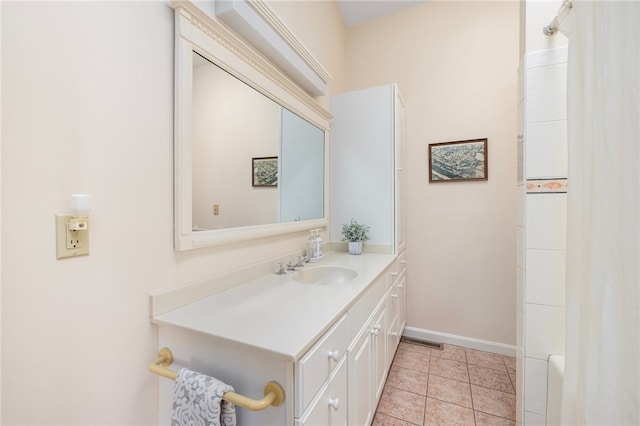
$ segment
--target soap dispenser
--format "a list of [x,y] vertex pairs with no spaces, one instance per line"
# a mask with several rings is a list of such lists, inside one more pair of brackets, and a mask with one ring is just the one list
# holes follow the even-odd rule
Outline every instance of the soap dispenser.
[[319,230],[317,230],[316,233],[316,240],[317,252],[318,258],[322,258],[324,256],[323,247],[323,241],[321,237],[320,238]]
[[311,230],[313,231],[310,231],[309,236],[307,240],[307,255],[309,259],[310,260],[315,258],[316,257],[315,246],[315,230]]
[[316,261],[320,260],[323,256],[323,243],[321,238],[319,235],[319,230],[312,230],[309,241],[310,247],[310,261]]

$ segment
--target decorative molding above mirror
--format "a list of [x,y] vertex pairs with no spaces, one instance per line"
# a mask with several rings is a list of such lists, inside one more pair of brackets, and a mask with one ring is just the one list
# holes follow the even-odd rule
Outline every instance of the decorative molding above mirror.
[[[329,122],[331,115],[303,89],[253,47],[221,23],[205,13],[190,1],[174,2],[176,39],[175,62],[175,250],[187,250],[325,227],[328,222],[328,163]],[[295,129],[302,128],[306,139],[300,144],[284,141],[284,135],[292,131],[276,128],[275,133],[282,136],[267,153],[261,145],[242,146],[247,167],[239,171],[240,180],[230,178],[239,170],[231,170],[217,179],[227,185],[243,185],[226,189],[244,202],[253,197],[259,199],[271,190],[275,206],[271,212],[274,223],[265,223],[271,219],[255,222],[254,218],[219,229],[213,229],[215,220],[203,227],[194,222],[194,217],[202,218],[202,211],[194,212],[203,204],[211,216],[232,211],[227,204],[216,205],[218,194],[208,194],[209,199],[199,199],[203,186],[193,180],[202,175],[203,166],[196,174],[194,163],[196,155],[201,164],[202,148],[196,145],[196,137],[201,138],[202,131],[195,128],[197,115],[221,119],[208,111],[203,114],[198,110],[202,93],[195,99],[193,90],[196,83],[196,65],[220,70],[215,73],[232,75],[236,85],[245,86],[268,103],[274,102],[280,126],[289,120]],[[278,157],[278,179],[284,179],[275,189],[262,184],[252,187],[251,166],[253,157]],[[211,125],[217,129],[207,136],[216,139],[214,156],[225,156],[225,152],[237,152],[243,142],[234,137],[240,132],[237,128],[219,132],[222,121]],[[301,155],[312,165],[304,168],[317,170],[314,179],[294,174],[292,179],[284,172],[286,164],[297,163]],[[247,116],[249,108],[239,108],[244,114],[237,121],[245,123],[245,128],[257,122]],[[310,142],[314,147],[310,152],[301,147],[308,145],[307,134],[319,142]],[[252,211],[257,204],[238,206],[235,211]],[[234,96],[227,101],[218,99],[214,103],[224,106],[237,100]],[[304,192],[297,195],[283,194],[285,187]],[[227,87],[218,86],[213,91],[216,96],[223,94]],[[293,200],[306,198],[305,204],[296,206]],[[314,213],[308,213],[309,206],[313,206]],[[259,135],[268,131],[258,131],[253,135]]]
[[313,96],[327,95],[327,84],[331,78],[329,74],[314,57],[271,10],[263,0],[215,0],[215,12],[217,16],[239,34],[259,49],[265,55]]

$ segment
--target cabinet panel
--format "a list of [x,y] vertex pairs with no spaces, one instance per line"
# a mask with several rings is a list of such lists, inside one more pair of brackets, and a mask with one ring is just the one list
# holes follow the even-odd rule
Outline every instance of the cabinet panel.
[[[371,240],[366,244],[382,246],[397,254],[399,240],[404,247],[404,146],[396,146],[398,137],[404,138],[404,109],[395,83],[331,96],[330,109],[334,117],[331,126],[331,230],[331,241],[341,240],[341,226],[353,217],[371,227]],[[367,162],[361,161],[363,151],[367,153]],[[400,195],[401,200],[398,205],[396,194]],[[401,107],[402,113],[396,110]],[[356,198],[353,194],[361,194]]]
[[296,365],[296,388],[297,392],[295,417],[300,416],[314,397],[322,385],[328,378],[331,373],[337,366],[338,362],[346,352],[348,344],[348,326],[347,317],[345,314],[303,357]]
[[406,318],[407,314],[406,309],[407,286],[406,271],[400,275],[397,286],[398,302],[398,311],[397,316],[399,338],[402,334],[406,323]]
[[385,301],[383,300],[378,307],[374,315],[371,327],[372,340],[373,362],[372,374],[374,381],[374,392],[372,405],[375,406],[383,390],[385,382],[387,370],[387,341],[386,336],[388,335],[387,320],[387,310]]
[[395,165],[396,169],[395,178],[395,223],[396,247],[398,252],[404,250],[406,243],[405,197],[405,134],[405,108],[403,100],[397,89],[394,97],[395,109],[394,107],[395,115],[394,128],[395,136]]
[[388,295],[387,303],[389,312],[388,314],[389,322],[393,321],[396,317],[398,312],[398,303],[399,299],[398,288],[399,280],[396,280],[390,289]]
[[373,414],[372,397],[373,379],[371,374],[372,368],[372,336],[368,328],[365,328],[356,342],[350,348],[349,353],[348,366],[349,376],[348,380],[349,392],[349,424],[355,426],[369,425],[372,420]]
[[407,261],[406,258],[406,251],[404,250],[399,253],[397,260],[398,261],[398,265],[397,269],[399,275],[400,274],[406,270]]
[[338,363],[334,372],[327,384],[323,387],[317,398],[313,400],[306,413],[301,419],[296,421],[296,425],[301,426],[343,426],[347,424],[348,408],[348,403],[347,384],[348,376],[346,356],[343,356]]
[[366,323],[379,302],[384,296],[387,286],[386,272],[376,280],[376,281],[360,298],[349,311],[348,315],[349,325],[349,338],[351,342],[360,332],[362,328]]
[[391,365],[397,349],[399,343],[398,324],[397,318],[394,318],[389,325],[389,329],[386,336],[387,344],[387,368]]

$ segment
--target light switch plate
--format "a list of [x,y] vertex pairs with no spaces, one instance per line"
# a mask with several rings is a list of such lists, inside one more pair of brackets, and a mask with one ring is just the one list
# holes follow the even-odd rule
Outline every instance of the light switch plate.
[[56,223],[56,258],[59,259],[84,255],[89,255],[89,229],[78,231],[71,231],[68,226],[69,220],[73,217],[70,215],[55,215]]

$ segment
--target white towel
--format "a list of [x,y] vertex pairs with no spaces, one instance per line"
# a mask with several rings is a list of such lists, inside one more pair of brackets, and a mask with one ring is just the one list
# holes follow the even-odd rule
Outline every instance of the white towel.
[[172,426],[236,426],[235,405],[222,399],[225,392],[234,391],[232,387],[212,377],[183,368],[178,371],[178,376],[176,380],[173,395]]

